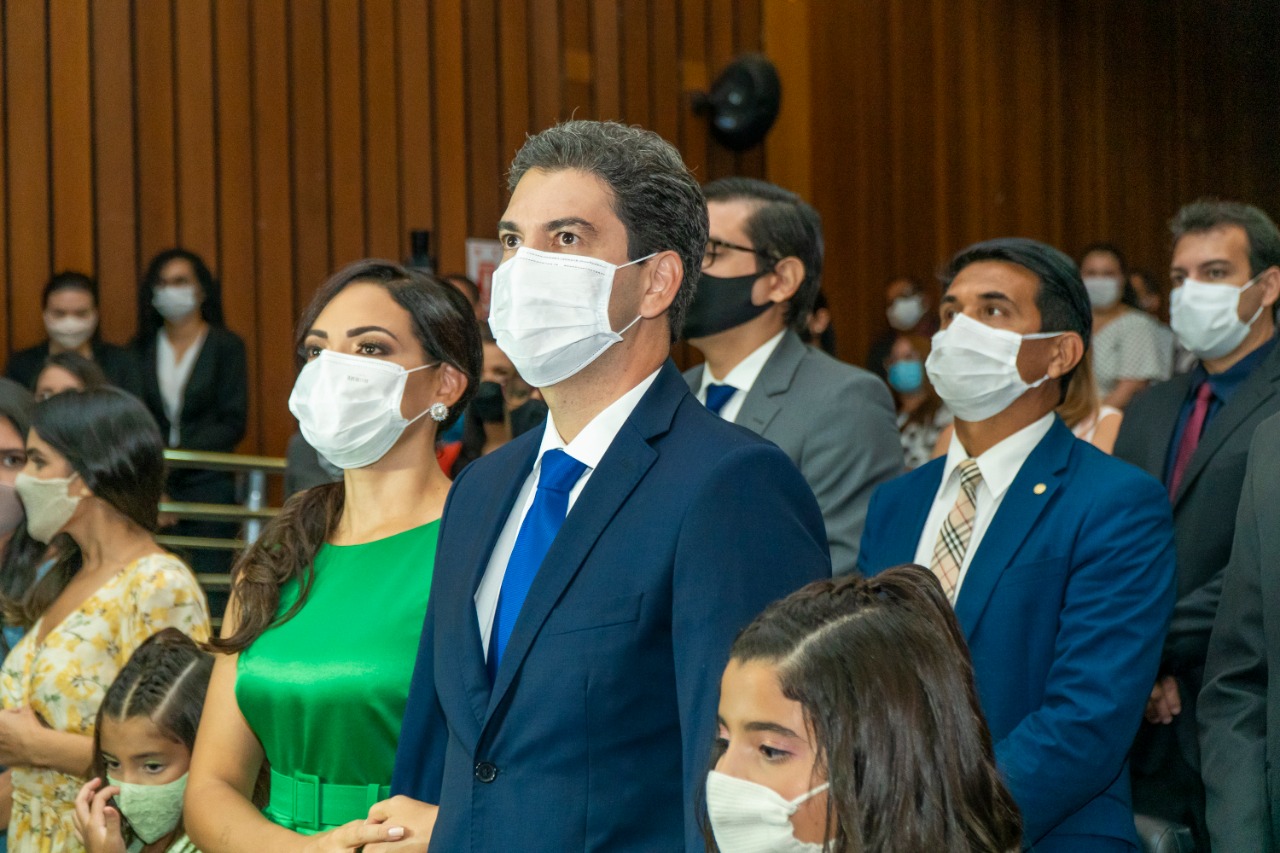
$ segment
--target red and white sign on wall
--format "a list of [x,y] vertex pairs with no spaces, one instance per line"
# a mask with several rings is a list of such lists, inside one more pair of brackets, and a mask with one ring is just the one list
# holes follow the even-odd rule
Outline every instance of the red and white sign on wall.
[[502,246],[498,240],[481,238],[467,238],[466,243],[466,264],[467,276],[477,284],[484,313],[487,318],[490,301],[492,278],[493,272],[502,260]]

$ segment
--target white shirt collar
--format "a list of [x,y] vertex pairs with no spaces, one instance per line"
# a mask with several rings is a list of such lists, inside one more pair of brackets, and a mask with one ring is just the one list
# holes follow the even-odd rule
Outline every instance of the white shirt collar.
[[641,399],[655,381],[661,369],[659,368],[593,418],[572,441],[566,444],[555,425],[553,412],[548,412],[542,441],[534,468],[535,475],[539,470],[542,457],[549,450],[560,449],[592,470],[597,467],[618,433]]
[[717,379],[711,372],[709,365],[705,366],[702,375],[702,382],[698,397],[704,400],[707,387],[712,384],[728,384],[744,392],[751,389],[764,367],[786,333],[784,329],[755,350],[734,367],[724,379]]
[[[1010,486],[1027,458],[1052,427],[1056,414],[1052,412],[1004,439],[976,458],[982,481],[996,500],[1000,499]],[[953,432],[943,472],[942,483],[947,484],[961,462],[971,457],[960,442],[959,435]]]

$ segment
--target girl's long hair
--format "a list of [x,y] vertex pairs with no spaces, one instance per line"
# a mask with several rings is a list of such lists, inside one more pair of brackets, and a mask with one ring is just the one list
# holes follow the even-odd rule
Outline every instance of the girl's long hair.
[[[828,780],[827,849],[831,853],[1005,853],[1019,848],[1021,833],[1020,813],[995,768],[992,740],[978,702],[971,663],[960,627],[934,575],[918,566],[902,566],[870,578],[850,576],[815,582],[767,608],[736,640],[729,656],[737,662],[766,661],[776,667],[782,695],[799,703],[816,746],[815,781]],[[708,826],[708,850],[716,849]]]

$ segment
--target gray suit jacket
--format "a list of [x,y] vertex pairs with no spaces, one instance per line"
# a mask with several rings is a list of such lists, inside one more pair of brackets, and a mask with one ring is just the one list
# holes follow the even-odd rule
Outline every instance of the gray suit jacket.
[[[903,472],[903,457],[892,400],[886,386],[870,372],[838,361],[804,343],[789,329],[748,391],[735,421],[779,446],[797,466],[815,494],[826,525],[834,574],[853,572],[872,490],[879,484]],[[695,395],[702,385],[703,365],[686,370],[684,376]]]
[[1214,851],[1274,851],[1280,848],[1280,678],[1269,678],[1269,670],[1280,666],[1280,487],[1280,415],[1262,422],[1254,434],[1236,521],[1234,543],[1208,651],[1204,686],[1199,702],[1202,776],[1206,787],[1208,825]]

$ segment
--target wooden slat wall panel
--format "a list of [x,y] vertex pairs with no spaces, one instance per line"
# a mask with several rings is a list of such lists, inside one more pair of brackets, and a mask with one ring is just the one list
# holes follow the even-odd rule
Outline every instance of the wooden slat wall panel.
[[[59,266],[82,266],[100,278],[104,336],[121,342],[133,336],[138,270],[153,252],[179,242],[205,254],[223,284],[228,322],[249,344],[253,413],[245,450],[280,453],[294,425],[285,408],[292,377],[292,324],[320,281],[336,267],[372,253],[404,257],[410,228],[429,228],[440,268],[461,269],[467,236],[488,237],[505,203],[504,172],[525,135],[571,115],[644,124],[674,140],[702,181],[738,172],[807,184],[827,226],[827,280],[843,356],[858,361],[882,324],[881,286],[899,271],[928,278],[953,251],[973,240],[1010,232],[1046,238],[1073,252],[1094,238],[1120,241],[1136,264],[1160,271],[1167,265],[1164,222],[1180,202],[1205,192],[1248,198],[1280,215],[1280,160],[1271,153],[1280,120],[1270,105],[1280,83],[1273,61],[1280,7],[1268,0],[1110,3],[1105,0],[864,0],[311,0],[6,0],[0,14],[0,353],[40,340],[39,287]],[[736,54],[773,49],[784,72],[784,103],[803,103],[765,148],[737,155],[718,146],[686,105]]]
[[92,268],[94,257],[90,46],[88,0],[61,0],[49,6],[50,91],[52,208],[56,213],[53,217],[53,265],[55,269],[87,270]]
[[5,3],[5,95],[7,167],[5,171],[8,239],[7,302],[12,318],[9,327],[9,344],[14,350],[35,344],[44,337],[40,301],[41,288],[51,274],[50,225],[48,64],[46,48],[48,37],[45,5],[39,0],[16,0]]

